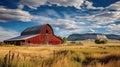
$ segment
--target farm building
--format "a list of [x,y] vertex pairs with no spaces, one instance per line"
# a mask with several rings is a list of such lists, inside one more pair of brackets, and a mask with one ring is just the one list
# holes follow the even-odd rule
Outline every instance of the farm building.
[[3,41],[7,44],[14,44],[19,45],[30,44],[34,44],[41,45],[39,44],[44,45],[48,44],[52,45],[56,45],[64,43],[63,42],[59,37],[55,36],[52,28],[49,24],[45,24],[45,25],[30,27],[28,28],[23,31],[20,36]]

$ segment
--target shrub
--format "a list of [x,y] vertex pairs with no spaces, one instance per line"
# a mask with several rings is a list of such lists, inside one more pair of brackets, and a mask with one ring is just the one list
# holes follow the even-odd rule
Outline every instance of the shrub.
[[74,41],[69,42],[72,44],[76,44],[76,42]]
[[67,42],[67,38],[66,37],[58,36],[59,38],[63,40],[63,43],[66,43]]
[[97,44],[106,44],[107,42],[107,40],[105,39],[96,39],[95,42]]
[[65,37],[63,37],[63,42],[66,43],[67,42],[67,38]]

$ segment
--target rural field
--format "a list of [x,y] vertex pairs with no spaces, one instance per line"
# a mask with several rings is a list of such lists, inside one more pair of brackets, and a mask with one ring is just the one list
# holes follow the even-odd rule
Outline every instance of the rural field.
[[0,46],[0,67],[120,67],[120,42],[118,41],[111,41],[106,44],[95,44],[94,42],[86,41],[81,41],[82,45],[76,44],[78,45],[74,45],[74,44],[68,46],[67,44],[58,46],[26,46],[22,46],[4,45]]

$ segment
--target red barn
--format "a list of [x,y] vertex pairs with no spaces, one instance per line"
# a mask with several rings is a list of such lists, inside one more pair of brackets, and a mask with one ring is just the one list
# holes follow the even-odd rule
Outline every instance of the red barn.
[[31,44],[36,44],[47,45],[45,44],[56,45],[64,43],[63,42],[59,37],[55,36],[52,28],[49,24],[44,24],[46,25],[38,26],[30,27],[26,29],[22,32],[20,36],[3,41],[7,44],[14,44],[18,45]]

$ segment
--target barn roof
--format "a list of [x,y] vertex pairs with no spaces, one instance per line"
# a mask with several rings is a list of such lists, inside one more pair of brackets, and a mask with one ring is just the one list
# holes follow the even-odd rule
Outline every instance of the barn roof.
[[21,36],[15,37],[4,41],[11,41],[20,40],[24,40],[35,36],[39,34],[41,30],[42,27],[46,25],[50,26],[49,24],[45,24],[45,25],[42,25],[30,27],[26,28],[21,34]]
[[22,35],[24,36],[21,36],[15,37],[4,41],[14,41],[27,39],[38,35]]
[[40,26],[35,26],[26,28],[21,34],[21,36],[26,35],[32,35],[39,34],[41,29],[44,25],[38,25]]

